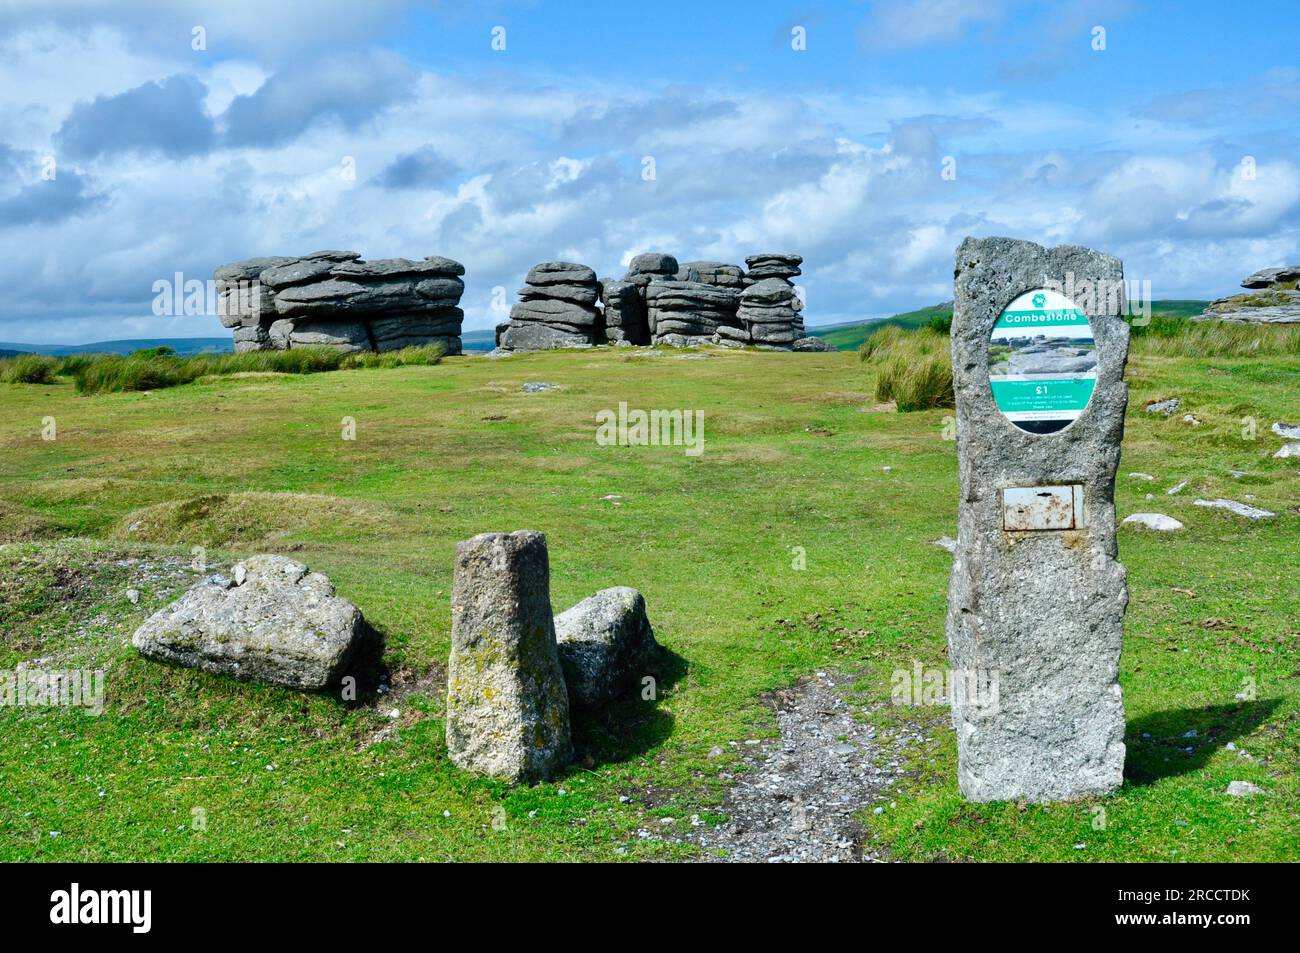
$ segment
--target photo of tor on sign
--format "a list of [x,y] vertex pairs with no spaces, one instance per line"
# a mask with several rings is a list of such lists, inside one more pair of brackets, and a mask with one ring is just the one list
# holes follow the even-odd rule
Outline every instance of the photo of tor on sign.
[[1096,382],[1097,359],[1092,329],[1086,314],[1068,298],[1051,289],[1039,289],[1017,296],[1000,315],[992,332],[989,351],[989,378],[997,407],[1021,429],[1036,433],[1052,433],[1065,428],[1082,413],[1090,401]]

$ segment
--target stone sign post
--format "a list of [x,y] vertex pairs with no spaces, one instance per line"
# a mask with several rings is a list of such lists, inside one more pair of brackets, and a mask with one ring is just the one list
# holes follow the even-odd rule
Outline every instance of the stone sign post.
[[971,800],[1053,801],[1112,791],[1123,781],[1125,719],[1118,673],[1127,590],[1125,569],[1117,560],[1114,488],[1128,396],[1123,377],[1128,347],[1122,262],[1078,245],[1051,248],[1004,238],[966,239],[956,251],[952,346],[960,488],[958,541],[950,584],[947,635],[953,673],[952,718],[958,741],[960,791]]

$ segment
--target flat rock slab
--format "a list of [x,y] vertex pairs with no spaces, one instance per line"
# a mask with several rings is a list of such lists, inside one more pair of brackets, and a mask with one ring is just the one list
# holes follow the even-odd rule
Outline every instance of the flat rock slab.
[[1194,501],[1195,505],[1210,508],[1216,508],[1223,509],[1251,520],[1257,521],[1274,517],[1275,513],[1248,505],[1237,501],[1219,498],[1212,500],[1198,499]]
[[258,555],[234,566],[232,578],[212,576],[195,585],[182,598],[154,614],[135,632],[131,643],[146,657],[237,678],[308,690],[321,690],[336,684],[357,656],[368,631],[360,611],[351,602],[336,596],[329,578],[299,562],[277,555]]
[[540,532],[522,531],[513,533],[484,533],[457,544],[452,600],[452,644],[448,674],[446,734],[449,757],[461,769],[510,781],[532,782],[553,777],[572,757],[568,694],[559,661],[549,593],[549,564],[545,537]]
[[576,707],[589,710],[598,708],[626,694],[644,676],[659,648],[646,612],[645,600],[640,592],[630,587],[615,587],[600,591],[557,616],[555,620],[558,652],[572,702]]

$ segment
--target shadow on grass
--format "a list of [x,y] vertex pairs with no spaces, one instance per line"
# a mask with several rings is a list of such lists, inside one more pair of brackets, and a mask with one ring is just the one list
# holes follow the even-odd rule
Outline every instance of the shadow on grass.
[[1125,780],[1136,786],[1145,786],[1165,778],[1197,771],[1226,743],[1249,733],[1265,721],[1280,704],[1278,698],[1155,712],[1128,723],[1125,740],[1127,748]]
[[390,671],[384,659],[386,636],[384,631],[363,618],[361,635],[353,656],[344,667],[345,676],[355,677],[355,698],[343,697],[337,685],[330,692],[339,694],[345,707],[352,708],[362,707],[371,704],[378,696],[379,685],[390,682]]
[[[571,714],[576,766],[591,768],[601,765],[626,761],[658,745],[670,736],[675,719],[655,701],[642,699],[643,686],[639,678],[624,698],[595,711],[575,711]],[[685,659],[671,650],[662,647],[645,674],[655,677],[655,694],[660,697],[683,677],[689,668]]]

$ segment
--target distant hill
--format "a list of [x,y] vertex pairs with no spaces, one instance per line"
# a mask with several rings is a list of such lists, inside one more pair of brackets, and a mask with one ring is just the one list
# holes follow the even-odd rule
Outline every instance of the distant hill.
[[[953,302],[947,302],[884,318],[809,328],[808,336],[820,337],[840,350],[857,350],[868,336],[883,327],[895,325],[911,329],[919,327],[935,319],[951,321]],[[1187,299],[1170,299],[1151,301],[1152,317],[1184,319],[1203,313],[1207,301]]]
[[809,336],[820,337],[840,350],[856,350],[869,335],[886,326],[895,325],[911,329],[922,326],[933,319],[950,320],[953,306],[951,301],[892,316],[888,318],[845,323],[820,327],[807,328]]
[[490,329],[463,331],[461,337],[463,351],[489,351],[495,348],[495,331]]
[[142,349],[164,346],[172,348],[177,354],[186,355],[208,352],[233,352],[233,337],[207,337],[203,338],[165,338],[104,341],[78,345],[48,345],[0,342],[0,356],[9,350],[15,353],[34,353],[55,356],[86,353],[100,353],[129,354]]

